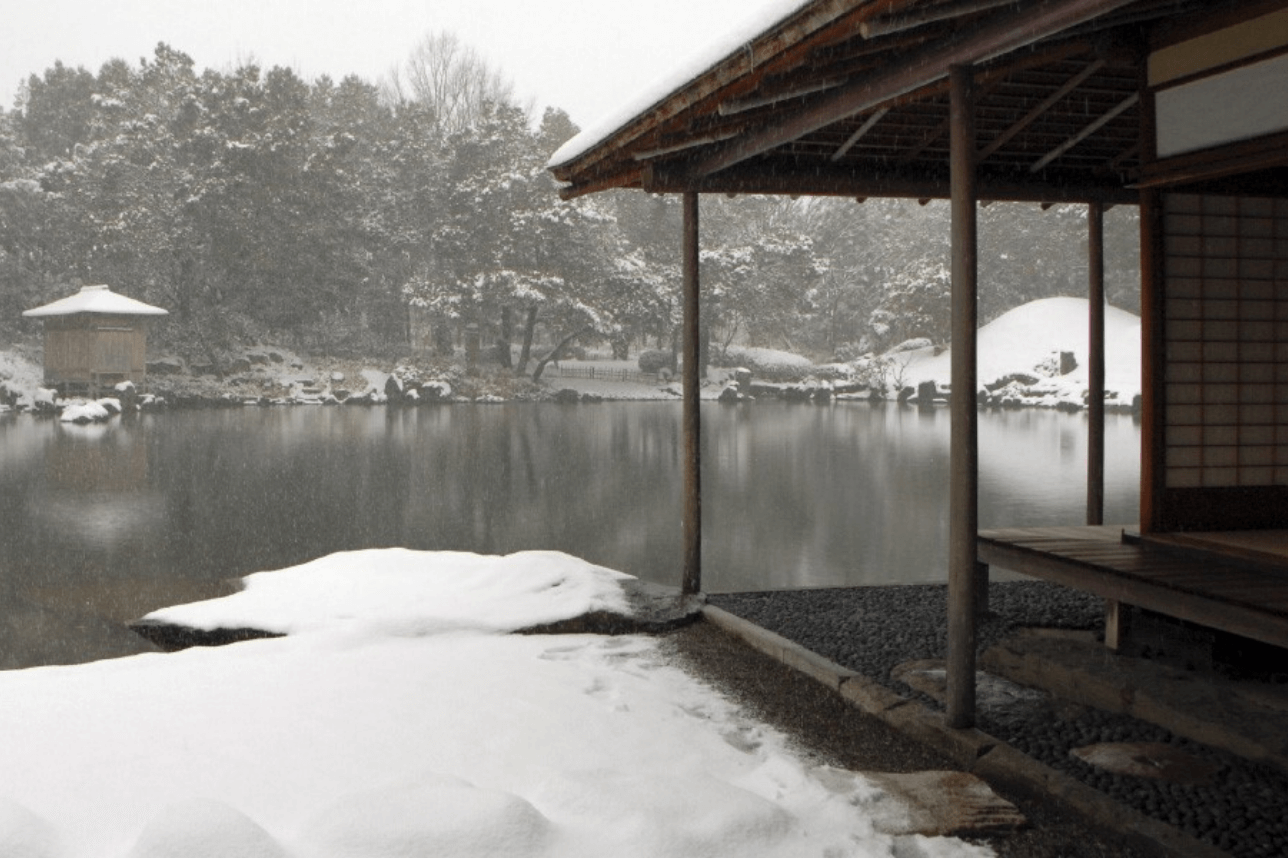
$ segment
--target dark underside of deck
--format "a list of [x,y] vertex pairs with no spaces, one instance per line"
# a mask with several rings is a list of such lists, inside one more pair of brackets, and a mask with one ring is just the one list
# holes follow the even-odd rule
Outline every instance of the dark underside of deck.
[[1124,605],[1130,605],[1288,649],[1288,561],[1274,559],[1266,553],[1234,552],[1217,543],[1200,544],[1200,539],[1141,538],[1125,531],[1122,526],[997,529],[979,533],[976,553],[980,562],[1072,587]]

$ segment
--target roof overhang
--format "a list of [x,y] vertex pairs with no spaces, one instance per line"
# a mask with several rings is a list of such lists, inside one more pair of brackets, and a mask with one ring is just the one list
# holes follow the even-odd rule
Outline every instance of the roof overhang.
[[810,0],[787,10],[734,49],[714,56],[700,73],[683,73],[661,96],[645,98],[607,124],[579,135],[553,155],[550,166],[568,198],[615,187],[652,191],[935,198],[948,196],[948,73],[953,66],[970,66],[976,85],[978,194],[983,200],[1136,202],[1140,175],[1144,68],[1152,41],[1193,19],[1245,4],[1196,0]]

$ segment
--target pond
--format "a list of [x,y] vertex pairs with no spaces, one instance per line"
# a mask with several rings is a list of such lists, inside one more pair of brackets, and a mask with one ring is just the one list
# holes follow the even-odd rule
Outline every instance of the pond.
[[[301,407],[174,412],[126,417],[85,427],[17,415],[0,416],[0,595],[8,606],[0,626],[28,632],[124,622],[164,605],[222,594],[230,577],[292,565],[335,551],[388,546],[493,553],[554,548],[661,583],[679,584],[682,528],[680,404],[638,402],[567,406],[552,404],[454,405],[414,409]],[[704,590],[720,591],[942,581],[946,576],[949,412],[845,401],[825,406],[765,402],[741,406],[703,404]],[[981,526],[1080,524],[1085,513],[1086,416],[1028,409],[980,415]],[[1112,415],[1107,420],[1106,522],[1133,523],[1138,514],[1139,428],[1130,416]],[[9,652],[1,661],[11,667],[22,655]]]

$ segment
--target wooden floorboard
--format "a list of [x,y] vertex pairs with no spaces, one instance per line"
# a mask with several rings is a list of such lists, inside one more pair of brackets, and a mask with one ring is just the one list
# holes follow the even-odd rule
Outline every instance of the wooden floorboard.
[[1010,528],[981,531],[977,551],[980,561],[1174,616],[1288,647],[1288,565],[1249,563],[1245,553],[1225,558],[1212,552],[1209,542],[1202,551],[1189,551],[1177,542],[1165,545],[1134,540],[1124,541],[1122,527],[1075,527]]

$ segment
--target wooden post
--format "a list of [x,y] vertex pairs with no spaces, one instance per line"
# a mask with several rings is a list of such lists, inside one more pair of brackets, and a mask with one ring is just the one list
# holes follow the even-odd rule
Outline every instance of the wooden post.
[[682,347],[683,375],[684,501],[683,553],[684,557],[682,593],[687,595],[701,592],[701,532],[699,362],[700,335],[699,330],[699,194],[686,191],[683,195],[683,336]]
[[975,559],[978,527],[978,427],[976,370],[977,216],[973,82],[971,67],[956,65],[950,69],[950,144],[952,289],[950,493],[947,683],[947,724],[953,728],[973,727],[975,716],[976,615],[979,570]]
[[[1086,524],[1090,526],[1103,525],[1105,433],[1105,323],[1103,202],[1093,201],[1088,204],[1089,339],[1088,343],[1089,381],[1087,414],[1088,424]],[[1105,643],[1113,652],[1120,649],[1124,632],[1124,611],[1117,599],[1105,599]]]
[[1103,203],[1097,201],[1088,204],[1089,333],[1088,354],[1089,363],[1087,473],[1087,491],[1086,524],[1091,525],[1103,525],[1105,433],[1105,320]]

